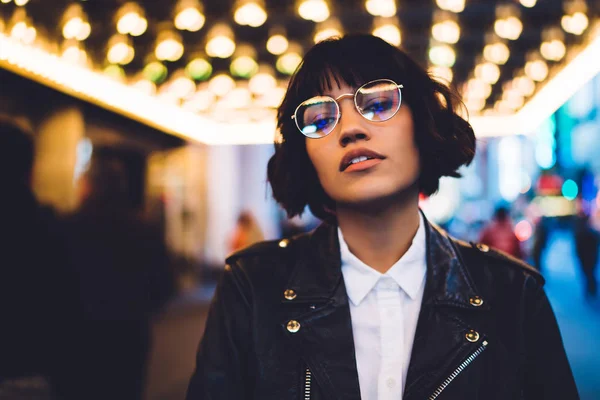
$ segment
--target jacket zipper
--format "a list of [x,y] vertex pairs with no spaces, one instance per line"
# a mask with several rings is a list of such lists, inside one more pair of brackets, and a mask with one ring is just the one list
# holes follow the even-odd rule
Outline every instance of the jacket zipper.
[[312,374],[309,368],[307,367],[305,371],[304,392],[304,400],[310,400],[311,396],[311,392]]
[[427,400],[433,400],[437,398],[442,392],[461,372],[481,354],[486,348],[488,344],[488,341],[483,341],[480,347],[458,366],[443,382],[434,392]]

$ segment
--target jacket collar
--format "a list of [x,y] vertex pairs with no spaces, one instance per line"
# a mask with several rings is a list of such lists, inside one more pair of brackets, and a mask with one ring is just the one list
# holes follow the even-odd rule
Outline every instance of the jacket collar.
[[[336,297],[336,291],[342,280],[340,249],[337,231],[337,226],[324,223],[310,234],[297,240],[296,264],[288,284],[287,288],[294,289],[298,296],[298,301],[306,301],[332,299]],[[423,304],[439,304],[458,307],[471,308],[469,299],[479,294],[451,238],[442,230],[423,217],[426,235],[427,269],[427,276]],[[343,303],[348,302],[337,297],[338,302]]]
[[[312,375],[327,399],[360,400],[360,393],[349,305],[341,268],[340,252],[336,226],[323,224],[309,235],[301,236],[290,243],[291,256],[295,265],[286,289],[295,290],[296,295],[293,300],[282,299],[282,303],[309,304],[312,311],[295,317],[300,323],[300,330],[293,333],[286,329],[287,320],[281,321],[281,330],[289,337],[292,347],[300,351],[304,363],[312,371]],[[424,218],[426,230],[427,256],[427,269],[424,295],[416,331],[411,360],[408,371],[404,399],[409,400],[427,398],[452,367],[467,353],[472,352],[476,344],[465,341],[465,334],[472,326],[471,317],[463,318],[462,309],[483,311],[489,308],[487,304],[475,308],[470,303],[471,297],[476,296],[478,292],[451,238]]]

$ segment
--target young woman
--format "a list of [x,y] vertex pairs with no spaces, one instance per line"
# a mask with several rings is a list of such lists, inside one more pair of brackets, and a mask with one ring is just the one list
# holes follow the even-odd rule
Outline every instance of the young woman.
[[418,208],[419,193],[430,195],[437,190],[440,176],[459,176],[457,169],[473,160],[476,142],[472,128],[456,111],[457,98],[446,86],[434,80],[402,51],[373,36],[357,35],[315,44],[292,79],[278,114],[278,126],[282,135],[267,170],[275,198],[291,216],[302,213],[306,206],[325,222],[312,233],[276,242],[263,242],[230,256],[213,302],[188,393],[187,400],[231,399],[408,400],[438,399],[574,399],[578,396],[553,312],[542,288],[544,279],[529,266],[482,245],[472,245],[455,240],[427,221]]

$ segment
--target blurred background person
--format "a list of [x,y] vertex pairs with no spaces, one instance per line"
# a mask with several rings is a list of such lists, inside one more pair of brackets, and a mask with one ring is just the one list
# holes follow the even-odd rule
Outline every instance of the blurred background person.
[[231,252],[238,250],[251,245],[257,242],[264,240],[264,235],[256,219],[250,211],[242,211],[238,218],[229,244],[229,248]]
[[0,200],[2,239],[0,243],[0,327],[0,399],[44,399],[48,398],[81,399],[76,390],[77,382],[74,372],[80,368],[73,359],[76,352],[73,347],[79,333],[80,311],[78,283],[73,271],[69,266],[64,244],[61,240],[57,223],[51,210],[40,206],[30,187],[34,153],[34,140],[26,131],[6,120],[0,120],[0,181],[3,190]]
[[503,206],[499,206],[495,210],[492,221],[484,228],[481,234],[480,242],[495,248],[515,257],[521,259],[523,255],[520,243],[514,232],[514,228],[511,220],[509,216],[509,211],[507,207]]
[[85,345],[82,368],[86,369],[85,386],[90,389],[86,399],[104,399],[115,398],[133,400],[142,398],[151,339],[150,319],[164,304],[172,293],[173,285],[169,270],[167,251],[162,236],[145,222],[131,206],[128,195],[128,183],[123,164],[117,159],[96,158],[81,182],[82,202],[79,211],[66,219],[65,224],[69,239],[69,251],[80,276],[86,326]]
[[597,283],[595,273],[598,261],[598,251],[600,244],[600,234],[590,225],[589,217],[585,212],[581,211],[575,220],[575,228],[574,233],[576,253],[585,279],[585,293],[586,297],[595,297],[597,293]]

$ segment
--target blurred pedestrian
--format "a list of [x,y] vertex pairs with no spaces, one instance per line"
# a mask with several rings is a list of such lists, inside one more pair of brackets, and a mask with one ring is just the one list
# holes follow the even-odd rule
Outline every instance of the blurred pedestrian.
[[86,326],[85,347],[82,365],[87,374],[82,378],[89,389],[86,399],[117,399],[137,400],[143,397],[148,358],[151,342],[150,319],[167,300],[172,290],[172,282],[165,245],[161,234],[144,222],[131,206],[127,176],[123,165],[119,160],[94,158],[90,169],[85,175],[81,184],[83,200],[80,209],[64,222],[69,239],[69,251],[80,276]]
[[55,396],[61,399],[82,399],[76,390],[77,385],[75,373],[79,368],[74,359],[76,352],[74,346],[79,336],[81,312],[77,279],[69,264],[64,245],[53,212],[38,203],[30,186],[34,157],[34,142],[32,136],[16,125],[0,119],[0,182],[2,189],[0,204],[2,238],[0,248],[0,399],[43,399]]
[[521,259],[523,255],[520,242],[514,232],[514,228],[511,220],[509,216],[509,209],[503,206],[496,207],[492,221],[483,229],[483,230],[479,241],[504,252],[514,257]]
[[264,239],[262,231],[256,219],[250,211],[242,211],[238,217],[229,245],[230,252],[236,251],[249,246]]
[[576,218],[574,233],[576,252],[585,280],[585,295],[589,297],[595,297],[597,293],[597,283],[595,273],[598,262],[598,254],[600,243],[600,234],[590,225],[589,216],[582,211]]

